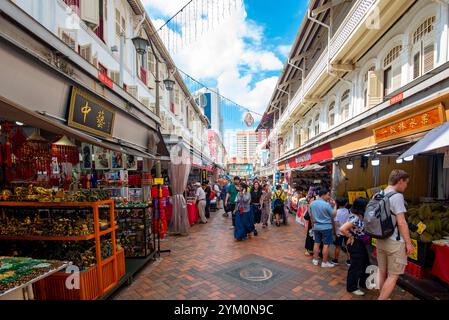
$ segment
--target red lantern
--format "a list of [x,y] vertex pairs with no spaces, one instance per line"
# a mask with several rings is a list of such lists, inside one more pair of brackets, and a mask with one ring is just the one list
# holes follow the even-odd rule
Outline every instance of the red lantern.
[[77,146],[74,144],[64,135],[62,138],[52,144],[52,157],[56,157],[59,163],[64,163],[68,162],[74,165],[78,164],[79,160],[79,154]]

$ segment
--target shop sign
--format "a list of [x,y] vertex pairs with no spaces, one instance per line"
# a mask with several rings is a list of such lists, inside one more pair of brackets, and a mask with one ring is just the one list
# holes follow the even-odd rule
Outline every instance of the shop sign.
[[403,94],[402,92],[393,97],[389,100],[389,104],[392,105],[397,103],[403,100]]
[[163,185],[164,183],[164,178],[156,178],[152,179],[154,180],[154,185]]
[[356,199],[360,197],[365,198],[367,198],[367,195],[365,191],[357,191],[353,192],[348,192],[348,200],[349,204],[353,204],[355,200]]
[[406,117],[376,129],[374,129],[374,134],[376,143],[382,142],[425,131],[435,128],[444,122],[444,107],[440,104],[438,105],[410,116]]
[[287,161],[289,168],[293,168],[319,162],[321,161],[328,160],[332,158],[332,151],[331,146],[329,143],[320,146],[307,152],[303,153],[291,158]]
[[75,128],[104,137],[112,137],[115,116],[115,112],[111,109],[103,102],[84,91],[81,90],[75,87],[72,87],[72,93],[69,108],[68,121],[68,125]]
[[111,79],[106,75],[99,70],[98,73],[98,79],[104,84],[108,87],[112,89],[113,87],[113,83],[112,79]]
[[205,182],[207,179],[207,171],[206,169],[202,169],[201,171],[201,175],[202,183],[206,183]]

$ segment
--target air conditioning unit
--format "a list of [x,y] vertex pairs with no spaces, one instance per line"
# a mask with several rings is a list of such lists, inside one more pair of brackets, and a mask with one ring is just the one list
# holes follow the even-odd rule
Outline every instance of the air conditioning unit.
[[137,86],[133,85],[135,86],[127,86],[127,87],[126,91],[131,95],[136,98],[138,97],[138,91]]
[[86,60],[90,63],[92,64],[92,45],[90,44],[86,44],[88,45],[80,45],[80,55]]
[[71,29],[59,28],[59,38],[70,47],[75,51],[78,52],[77,34],[77,30],[75,29]]
[[118,71],[109,70],[109,78],[112,80],[117,84],[121,83],[120,82],[120,72]]

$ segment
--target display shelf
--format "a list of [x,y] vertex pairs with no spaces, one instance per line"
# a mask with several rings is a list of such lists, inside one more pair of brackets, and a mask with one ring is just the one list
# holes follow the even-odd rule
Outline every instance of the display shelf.
[[154,233],[151,231],[152,215],[151,205],[147,205],[145,206],[132,206],[122,207],[116,206],[115,210],[116,214],[116,219],[120,226],[117,237],[125,250],[126,258],[144,258],[151,254],[156,249],[156,241]]
[[[0,240],[15,240],[19,241],[23,240],[30,241],[81,241],[90,240],[95,238],[95,233],[93,234],[86,235],[80,236],[18,236],[0,235]],[[110,233],[113,231],[118,229],[118,225],[113,228],[109,228],[105,230],[100,232],[99,235],[102,236]]]
[[[49,209],[53,207],[65,208],[69,210],[79,208],[90,208],[93,214],[93,225],[94,233],[89,235],[77,236],[4,236],[0,237],[1,241],[17,240],[24,241],[78,241],[95,240],[95,256],[96,262],[95,266],[80,272],[82,279],[79,290],[69,290],[72,291],[81,291],[77,293],[66,293],[65,281],[61,279],[66,279],[70,274],[63,272],[57,273],[35,284],[35,291],[38,299],[95,299],[101,296],[113,288],[124,274],[124,249],[117,250],[116,233],[118,227],[115,222],[114,200],[105,200],[96,202],[64,203],[34,202],[0,202],[0,211],[8,210],[8,207],[35,207],[37,211],[43,209]],[[112,248],[110,256],[104,259],[102,258],[101,241],[100,237],[106,236],[110,236]],[[104,230],[100,230],[100,208],[107,208],[108,222],[110,226],[114,226]],[[60,295],[52,296],[55,292],[59,292]]]

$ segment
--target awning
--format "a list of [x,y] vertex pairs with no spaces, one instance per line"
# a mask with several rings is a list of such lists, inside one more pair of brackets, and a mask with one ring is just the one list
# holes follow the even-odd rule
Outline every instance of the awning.
[[401,159],[411,156],[427,152],[436,150],[437,149],[444,148],[449,146],[449,122],[446,122],[438,127],[433,129],[426,134],[423,138],[416,143],[399,157]]
[[309,171],[315,171],[320,170],[324,168],[326,168],[325,167],[318,164],[309,164],[311,165],[300,166],[302,167],[293,168],[292,171],[298,171],[302,172]]
[[75,138],[79,141],[107,149],[112,151],[121,152],[132,155],[155,160],[168,161],[170,160],[169,153],[166,147],[159,130],[156,134],[159,136],[159,142],[157,145],[157,154],[153,155],[143,150],[140,150],[136,147],[123,141],[119,143],[113,142],[100,137],[97,137],[74,128],[69,127],[61,121],[65,119],[56,120],[44,114],[30,110],[12,102],[4,97],[0,97],[0,112],[1,118],[11,122],[20,121],[29,126],[46,130],[58,134],[64,135]]

